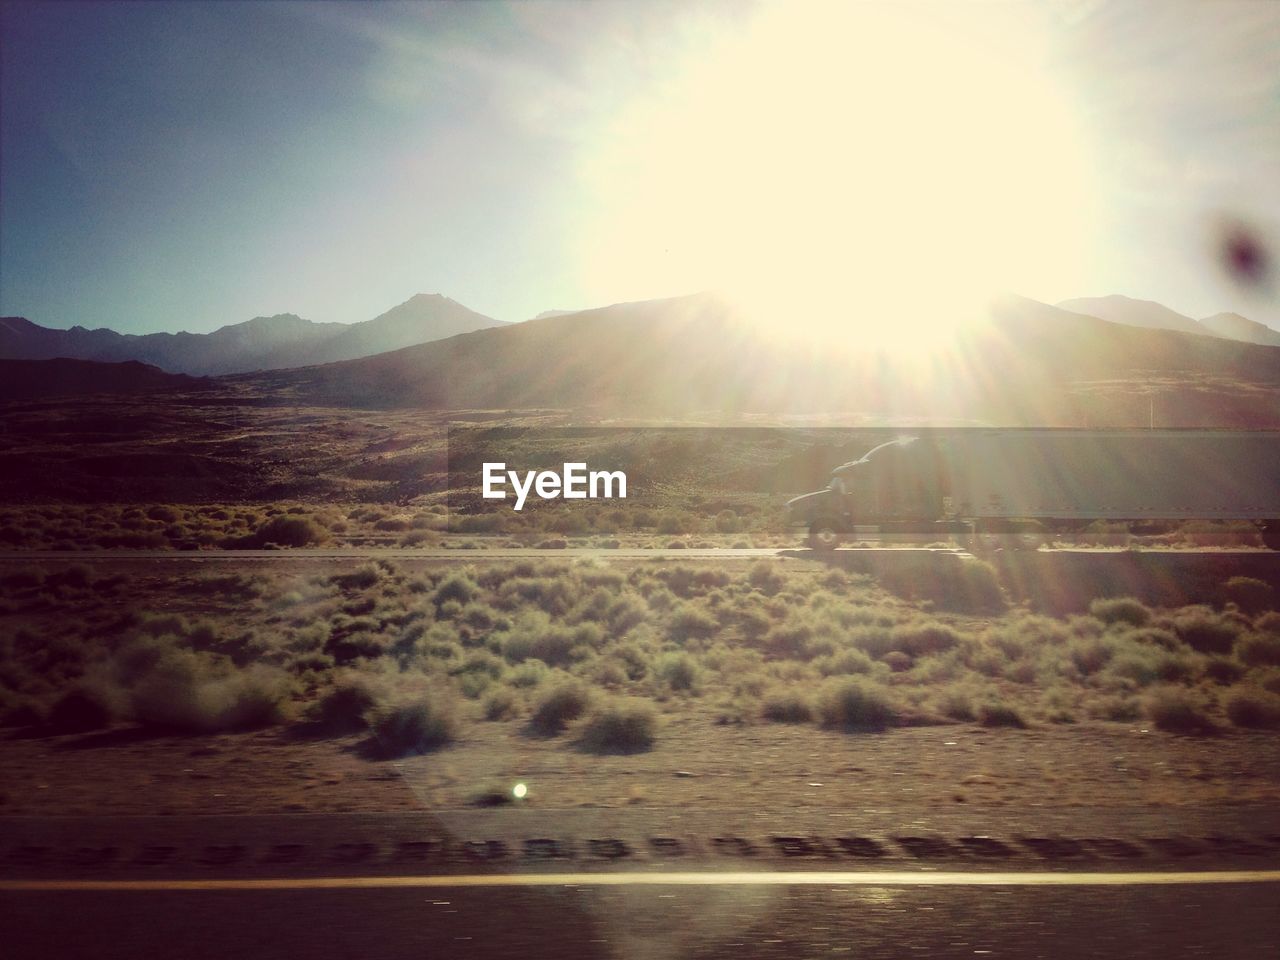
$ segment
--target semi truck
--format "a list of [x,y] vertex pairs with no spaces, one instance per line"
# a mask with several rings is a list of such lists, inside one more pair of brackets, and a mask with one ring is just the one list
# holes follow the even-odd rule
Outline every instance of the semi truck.
[[831,551],[845,538],[873,533],[958,537],[965,546],[1004,544],[1033,549],[1048,535],[1080,530],[1098,520],[1153,530],[1172,521],[1247,521],[1257,526],[1266,547],[1280,551],[1280,432],[1196,430],[969,429],[901,436],[876,445],[862,457],[834,468],[827,488],[792,499],[786,504],[789,522],[806,526],[812,548]]

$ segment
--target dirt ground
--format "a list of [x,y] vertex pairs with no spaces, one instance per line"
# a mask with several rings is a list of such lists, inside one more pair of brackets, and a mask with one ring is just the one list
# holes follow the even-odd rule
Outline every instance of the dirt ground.
[[126,729],[76,736],[36,738],[10,735],[0,742],[0,766],[6,771],[0,815],[242,814],[246,813],[436,811],[474,806],[485,793],[527,784],[526,805],[547,809],[618,808],[713,810],[872,809],[889,805],[941,807],[1138,807],[1162,808],[1280,802],[1280,739],[1271,734],[1231,731],[1215,737],[1187,737],[1158,732],[1143,724],[1094,723],[1023,730],[987,730],[970,724],[899,729],[877,734],[849,734],[772,724],[724,727],[702,713],[685,710],[665,715],[656,749],[636,756],[595,756],[575,749],[571,734],[548,740],[529,737],[520,722],[473,723],[453,747],[392,762],[365,759],[358,736],[329,740],[303,740],[283,729],[208,737],[148,736]]

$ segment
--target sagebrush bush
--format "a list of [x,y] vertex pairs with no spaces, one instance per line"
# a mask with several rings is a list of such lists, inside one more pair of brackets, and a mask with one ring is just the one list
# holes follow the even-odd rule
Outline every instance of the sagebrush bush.
[[761,704],[761,716],[766,720],[783,723],[805,723],[813,718],[813,708],[808,698],[795,688],[777,688],[766,693]]
[[62,693],[52,704],[46,718],[46,723],[51,730],[60,733],[84,732],[108,727],[118,719],[120,711],[120,695],[101,684],[89,682],[79,682]]
[[998,701],[988,701],[978,705],[975,716],[979,724],[985,727],[1002,727],[1025,728],[1027,723],[1023,715],[1017,708],[1010,704]]
[[1144,626],[1152,620],[1152,611],[1140,601],[1132,597],[1117,597],[1113,598],[1096,598],[1089,605],[1089,614],[1106,624],[1122,623],[1137,627]]
[[461,604],[468,604],[479,594],[479,587],[471,577],[463,573],[453,572],[442,580],[435,591],[433,599],[438,606],[450,601],[455,601]]
[[585,749],[598,753],[637,753],[652,749],[656,739],[657,721],[656,711],[648,701],[628,698],[608,701],[593,711],[582,729],[581,744]]
[[705,610],[690,604],[681,604],[672,614],[668,622],[668,632],[671,639],[681,642],[691,639],[704,639],[713,636],[719,627],[715,618]]
[[1246,673],[1246,668],[1239,662],[1226,657],[1218,656],[1213,656],[1205,659],[1202,675],[1213,682],[1224,686],[1236,683]]
[[491,721],[506,720],[518,716],[521,708],[521,702],[519,697],[514,691],[507,687],[498,687],[489,691],[485,697],[482,706],[484,719]]
[[548,736],[560,734],[570,722],[579,718],[585,713],[590,702],[589,690],[582,684],[572,681],[566,681],[557,685],[547,692],[537,703],[530,720],[530,726],[535,732]]
[[1188,656],[1173,653],[1157,647],[1145,647],[1130,645],[1120,650],[1108,663],[1104,672],[1109,676],[1124,679],[1137,686],[1146,686],[1158,681],[1170,682],[1190,678],[1194,672],[1194,664]]
[[284,720],[291,692],[291,681],[282,670],[262,664],[239,671],[209,656],[186,650],[171,650],[141,676],[131,693],[133,715],[143,724],[193,732],[217,732],[266,726]]
[[962,635],[950,626],[933,620],[912,620],[894,627],[890,633],[890,641],[893,649],[912,657],[917,657],[946,652],[961,643]]
[[984,561],[948,555],[925,555],[902,560],[880,574],[879,581],[886,589],[906,599],[933,602],[937,608],[960,613],[982,614],[999,612],[1006,608],[1007,603],[994,568]]
[[972,698],[966,689],[952,685],[939,692],[933,702],[934,709],[944,716],[954,720],[967,721],[974,720],[976,715],[974,710]]
[[1262,689],[1245,687],[1232,690],[1225,702],[1226,715],[1233,725],[1246,728],[1273,729],[1280,728],[1280,696]]
[[818,658],[813,661],[814,665],[823,676],[863,675],[871,673],[874,668],[874,661],[864,651],[854,648],[847,648],[827,656]]
[[747,582],[754,588],[769,596],[777,593],[786,585],[786,578],[771,561],[761,560],[753,564],[748,573]]
[[553,625],[542,611],[533,611],[518,616],[509,631],[498,635],[504,657],[514,665],[534,658],[552,666],[564,666],[575,658],[575,652],[580,646],[587,647],[596,635],[583,631],[585,624],[572,629],[561,625]]
[[1274,588],[1267,582],[1254,578],[1243,576],[1235,576],[1227,580],[1223,586],[1225,596],[1229,601],[1233,602],[1242,610],[1251,615],[1275,608],[1276,600]]
[[831,682],[821,691],[817,707],[822,726],[853,731],[879,731],[884,729],[897,718],[886,690],[860,679],[847,678]]
[[513,667],[507,674],[506,679],[508,683],[515,687],[524,688],[537,686],[551,675],[551,671],[545,662],[537,659],[528,659]]
[[1122,694],[1092,698],[1087,705],[1087,711],[1090,716],[1099,719],[1122,722],[1135,720],[1142,715],[1143,710],[1142,705],[1136,697],[1129,695]]
[[672,652],[663,655],[658,659],[654,673],[672,690],[678,692],[690,692],[695,690],[699,682],[700,671],[696,661],[688,654]]
[[338,676],[328,691],[307,712],[319,732],[337,735],[351,733],[367,728],[370,715],[380,701],[371,682],[365,678],[351,674]]
[[384,758],[389,758],[429,752],[453,741],[457,734],[456,705],[451,695],[443,691],[422,691],[408,699],[377,707],[370,716],[370,752]]
[[365,564],[350,573],[333,575],[329,581],[344,590],[359,590],[368,589],[378,584],[383,575],[382,569],[373,564]]
[[1236,642],[1236,654],[1242,662],[1251,666],[1280,666],[1280,633],[1259,633],[1245,635]]
[[1215,726],[1202,702],[1188,691],[1179,687],[1169,686],[1156,689],[1149,694],[1144,703],[1144,712],[1157,728],[1169,732],[1198,734],[1214,732]]
[[274,544],[291,547],[303,547],[324,541],[328,536],[328,531],[309,517],[282,515],[271,518],[257,528],[252,537],[256,545]]
[[1229,653],[1244,628],[1237,620],[1218,614],[1206,607],[1188,607],[1174,617],[1173,626],[1180,639],[1195,650],[1204,653]]

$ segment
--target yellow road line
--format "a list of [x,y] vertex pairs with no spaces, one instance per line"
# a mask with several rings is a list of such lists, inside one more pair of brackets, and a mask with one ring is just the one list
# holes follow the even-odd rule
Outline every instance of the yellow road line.
[[0,880],[0,892],[111,891],[220,891],[427,888],[587,886],[803,886],[826,885],[905,886],[1106,886],[1269,883],[1280,882],[1280,870],[1242,870],[1238,871],[1126,872],[909,872],[905,871],[719,872],[667,872],[362,876],[214,879],[76,880]]

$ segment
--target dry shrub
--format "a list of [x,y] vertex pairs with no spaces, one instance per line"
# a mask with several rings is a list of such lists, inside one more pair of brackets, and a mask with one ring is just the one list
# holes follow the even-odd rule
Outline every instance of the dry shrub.
[[777,688],[765,694],[761,708],[761,715],[766,720],[783,723],[805,723],[813,718],[813,708],[807,697],[794,688]]
[[818,713],[823,726],[850,731],[879,731],[884,729],[897,718],[886,691],[880,687],[859,679],[845,678],[827,685],[820,695],[818,703]]
[[537,703],[530,721],[530,726],[533,731],[545,736],[553,736],[562,732],[568,723],[579,718],[585,713],[590,702],[590,694],[586,687],[575,681],[568,681],[559,684],[545,694]]
[[1280,728],[1280,697],[1265,690],[1245,687],[1232,690],[1226,701],[1226,713],[1231,723],[1238,727],[1266,729]]
[[332,686],[319,701],[315,703],[309,713],[318,732],[336,735],[348,734],[367,728],[370,715],[379,702],[379,697],[368,679],[355,674],[345,674],[336,678]]
[[692,692],[697,688],[700,672],[697,662],[688,654],[672,652],[662,655],[656,663],[655,674],[672,690],[678,692]]
[[609,701],[594,711],[583,728],[581,743],[583,748],[596,753],[638,753],[651,749],[656,739],[657,718],[655,708],[647,701],[630,698]]
[[486,720],[493,721],[512,719],[520,713],[521,703],[519,696],[508,687],[498,687],[489,692],[482,704],[483,715]]
[[1218,614],[1207,607],[1187,607],[1173,618],[1173,626],[1179,637],[1192,648],[1203,653],[1229,653],[1243,630],[1242,624],[1234,618]]
[[1233,602],[1243,611],[1251,615],[1258,614],[1274,608],[1276,601],[1274,588],[1268,583],[1255,578],[1240,576],[1235,576],[1227,580],[1223,586],[1225,596],[1229,601]]
[[986,614],[1004,611],[1007,603],[994,568],[984,561],[947,555],[926,555],[904,560],[879,575],[879,581],[884,588],[905,599],[932,602],[937,608],[960,613]]
[[1202,702],[1185,689],[1173,686],[1155,689],[1144,702],[1144,710],[1148,718],[1161,730],[1178,733],[1197,734],[1213,733],[1216,729]]
[[756,561],[748,572],[747,581],[752,587],[771,597],[785,587],[786,579],[772,562],[766,560]]
[[989,701],[979,705],[975,714],[977,720],[980,725],[986,727],[1001,727],[1024,728],[1028,725],[1020,711],[1010,704],[998,701]]
[[121,697],[119,691],[111,689],[103,684],[90,681],[82,681],[69,688],[56,699],[50,708],[46,721],[49,728],[57,733],[73,733],[101,729],[109,726],[119,718],[121,713]]
[[1236,653],[1241,661],[1251,666],[1280,666],[1280,633],[1259,633],[1244,636],[1236,643]]
[[378,707],[371,713],[369,727],[372,735],[368,745],[370,753],[383,759],[429,752],[447,744],[455,738],[457,730],[455,701],[451,695],[441,690],[424,690],[399,701]]
[[270,543],[290,547],[302,547],[322,542],[328,538],[328,531],[310,517],[282,515],[271,518],[257,528],[251,538],[255,545],[260,546]]
[[144,672],[132,690],[132,713],[143,724],[193,732],[214,732],[262,727],[282,721],[292,691],[288,675],[276,668],[260,664],[241,671],[209,656],[183,650],[171,650]]
[[1090,615],[1107,624],[1122,623],[1137,627],[1145,626],[1152,619],[1152,611],[1140,601],[1132,597],[1118,597],[1114,598],[1099,598],[1092,601],[1089,607]]

